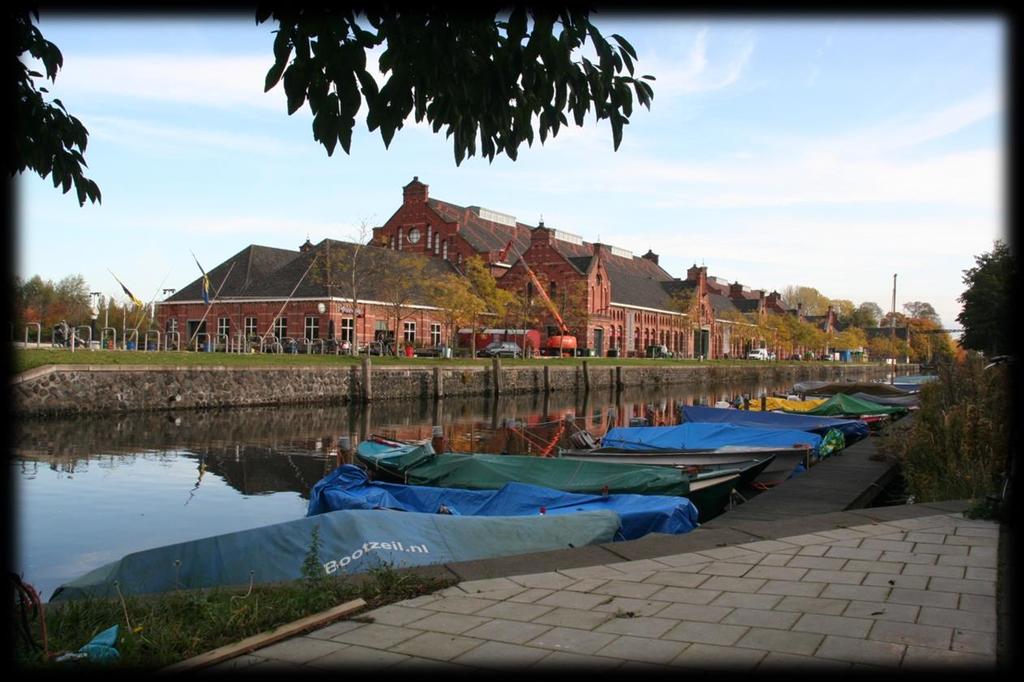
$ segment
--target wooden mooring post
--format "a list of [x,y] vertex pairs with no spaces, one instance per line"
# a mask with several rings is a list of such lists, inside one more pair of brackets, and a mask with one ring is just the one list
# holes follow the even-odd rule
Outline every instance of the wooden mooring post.
[[366,356],[361,359],[362,402],[369,402],[373,399],[372,382],[372,369],[370,357]]
[[502,375],[500,359],[498,356],[492,358],[493,385],[494,389],[494,395],[497,396],[501,394],[503,389],[502,384]]

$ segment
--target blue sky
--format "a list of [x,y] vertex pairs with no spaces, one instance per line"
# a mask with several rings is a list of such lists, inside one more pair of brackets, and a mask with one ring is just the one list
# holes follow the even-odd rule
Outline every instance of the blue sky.
[[624,248],[639,255],[653,248],[666,270],[681,278],[692,263],[707,265],[710,274],[769,291],[797,285],[814,287],[830,298],[891,307],[893,274],[897,274],[897,310],[910,301],[929,301],[946,327],[955,327],[964,270],[1004,235],[1006,25],[996,16],[840,17],[708,17],[680,14],[596,14],[595,21],[605,35],[620,33],[638,50],[638,73],[656,75],[652,109],[636,108],[616,153],[608,125],[592,121],[520,150],[519,160],[469,158],[457,167],[448,138],[410,120],[386,150],[379,134],[367,131],[360,112],[349,156],[338,148],[332,158],[313,138],[308,107],[288,117],[281,86],[264,94],[263,79],[272,62],[272,25],[256,26],[253,15],[64,15],[43,12],[39,28],[63,51],[64,67],[49,88],[89,128],[88,175],[102,188],[103,204],[82,206],[34,174],[16,178],[17,273],[51,279],[82,273],[92,290],[125,300],[110,270],[145,302],[186,285],[199,275],[191,251],[207,270],[251,244],[295,249],[306,239],[353,239],[361,224],[380,225],[401,205],[401,188],[417,175],[439,200],[488,208]]

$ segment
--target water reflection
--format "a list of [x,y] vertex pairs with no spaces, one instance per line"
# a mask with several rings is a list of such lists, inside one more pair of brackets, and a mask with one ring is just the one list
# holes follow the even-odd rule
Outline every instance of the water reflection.
[[303,517],[311,486],[340,463],[351,460],[339,446],[353,444],[373,434],[405,439],[430,439],[434,425],[442,427],[452,450],[466,452],[540,453],[554,448],[566,417],[598,438],[611,426],[628,425],[633,418],[646,417],[657,423],[677,423],[681,404],[709,404],[744,393],[755,396],[789,387],[749,383],[713,386],[638,388],[581,395],[559,393],[491,398],[450,398],[440,401],[399,401],[359,406],[301,406],[219,409],[25,421],[17,422],[12,470],[15,483],[16,569],[46,597],[60,584],[133,551]]

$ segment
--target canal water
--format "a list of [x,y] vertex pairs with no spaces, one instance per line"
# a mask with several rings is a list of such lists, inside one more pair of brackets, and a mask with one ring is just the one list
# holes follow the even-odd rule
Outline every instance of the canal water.
[[17,421],[12,469],[14,570],[46,600],[60,584],[135,551],[304,517],[311,487],[340,463],[352,460],[337,447],[347,439],[353,446],[368,435],[407,439],[430,439],[434,425],[441,426],[453,452],[545,453],[554,449],[567,417],[598,439],[611,426],[628,425],[636,417],[666,424],[678,423],[678,407],[788,390],[791,386],[743,383],[700,387],[676,386],[579,396],[569,393],[428,401],[395,401],[364,406],[294,406],[219,409]]

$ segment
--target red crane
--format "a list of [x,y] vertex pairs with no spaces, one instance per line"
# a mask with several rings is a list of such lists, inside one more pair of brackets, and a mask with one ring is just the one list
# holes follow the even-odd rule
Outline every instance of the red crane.
[[523,257],[519,257],[525,269],[533,284],[550,310],[558,325],[560,331],[560,335],[549,336],[546,342],[546,348],[550,350],[557,350],[560,355],[573,355],[577,346],[577,340],[563,320],[556,307],[547,294],[544,288]]

